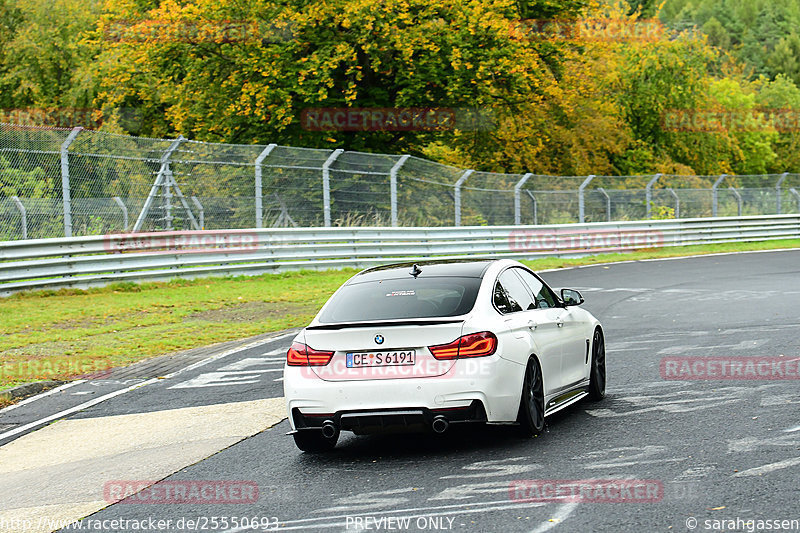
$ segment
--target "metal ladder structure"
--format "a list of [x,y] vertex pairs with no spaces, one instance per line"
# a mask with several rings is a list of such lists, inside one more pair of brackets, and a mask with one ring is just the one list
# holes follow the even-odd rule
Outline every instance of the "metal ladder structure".
[[[132,230],[139,233],[146,218],[153,209],[163,210],[164,216],[159,219],[164,222],[164,229],[168,231],[173,230],[173,209],[180,208],[184,210],[192,228],[198,231],[202,229],[189,204],[175,178],[170,166],[170,161],[173,154],[187,139],[181,135],[174,141],[161,157],[159,170],[146,200]],[[153,206],[159,196],[162,201],[161,206]],[[177,199],[179,206],[173,204],[173,198]]]

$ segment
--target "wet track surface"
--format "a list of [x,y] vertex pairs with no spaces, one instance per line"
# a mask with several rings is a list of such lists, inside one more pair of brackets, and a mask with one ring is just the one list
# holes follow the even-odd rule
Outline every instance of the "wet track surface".
[[[168,480],[233,480],[257,483],[259,501],[242,504],[114,504],[92,515],[91,519],[170,520],[187,530],[187,520],[199,521],[192,530],[243,531],[242,518],[286,531],[431,530],[484,531],[691,531],[736,531],[735,527],[714,528],[718,520],[800,519],[796,503],[800,490],[800,389],[796,378],[771,379],[679,380],[663,379],[664,358],[715,357],[768,357],[787,360],[800,358],[800,252],[792,251],[625,263],[542,273],[551,286],[579,288],[586,300],[585,305],[605,326],[609,380],[607,398],[600,403],[581,402],[547,419],[547,431],[537,439],[524,440],[508,427],[456,428],[444,435],[342,436],[335,451],[322,455],[303,454],[295,448],[286,419],[175,473]],[[87,381],[0,415],[0,444],[6,444],[26,432],[3,438],[8,432],[115,392],[120,394],[68,415],[69,419],[87,419],[281,397],[283,356],[292,336],[261,340],[192,369],[159,378]],[[641,480],[659,487],[659,496],[648,501],[526,501],[525,493],[513,490],[528,480]]]

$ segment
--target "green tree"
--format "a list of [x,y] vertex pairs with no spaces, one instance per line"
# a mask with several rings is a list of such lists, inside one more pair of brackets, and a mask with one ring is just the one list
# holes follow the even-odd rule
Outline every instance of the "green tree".
[[43,198],[52,196],[54,192],[54,185],[52,181],[48,179],[43,169],[38,168],[28,171],[12,167],[7,159],[0,157],[0,198],[16,196],[30,198]]
[[717,18],[712,16],[702,27],[703,32],[708,36],[708,42],[713,46],[725,49],[729,48],[731,39],[727,31]]
[[7,107],[89,107],[94,97],[90,65],[94,52],[80,40],[84,32],[94,27],[98,13],[98,3],[79,0],[36,0],[26,1],[0,0],[0,25],[4,30],[1,37],[2,47],[0,54],[0,83],[3,105]]
[[800,37],[795,33],[781,38],[767,58],[767,65],[773,71],[784,75],[796,83],[800,85]]
[[785,55],[782,53],[770,62],[769,59],[781,41],[794,32],[800,24],[800,4],[794,0],[666,0],[659,14],[660,19],[666,24],[676,30],[684,30],[694,28],[708,36],[711,44],[731,53],[746,65],[754,78],[763,74],[773,79],[778,73],[789,73],[783,69],[784,65],[791,67],[791,63],[784,63]]
[[[112,2],[99,27],[98,43],[120,19],[137,21],[128,31],[134,34],[156,21],[168,21],[159,36],[148,37],[140,42],[102,42],[105,49],[96,62],[106,80],[98,100],[109,107],[140,106],[144,117],[163,117],[151,122],[150,135],[181,133],[202,139],[241,142],[275,142],[314,147],[341,147],[356,150],[419,152],[419,147],[440,138],[459,145],[479,146],[491,141],[485,132],[461,130],[457,135],[449,132],[309,131],[300,121],[303,110],[338,107],[376,108],[395,107],[476,108],[501,120],[540,98],[551,74],[537,50],[541,43],[518,35],[516,6],[510,1],[433,3],[422,0],[391,0],[379,3],[364,0],[292,6],[266,2],[248,6],[229,0],[222,2],[199,2],[185,5],[169,2],[142,14],[126,3]],[[224,20],[238,20],[261,27],[262,38],[227,41],[213,36],[196,40],[162,38],[191,25],[218,24]]]
[[10,108],[14,106],[14,102],[12,93],[16,84],[8,78],[8,74],[13,65],[13,55],[8,53],[10,45],[13,41],[19,26],[25,22],[22,12],[15,4],[12,0],[0,0],[0,108]]
[[769,172],[800,172],[800,90],[794,82],[784,75],[778,75],[773,82],[763,77],[755,82],[756,90],[756,106],[768,113],[773,109],[776,114],[777,138],[773,143],[773,149],[777,156]]
[[735,80],[726,78],[712,82],[709,93],[716,108],[729,112],[735,119],[735,123],[728,124],[718,135],[721,139],[727,140],[729,154],[727,158],[732,172],[738,174],[759,174],[766,173],[771,169],[776,157],[771,144],[778,139],[773,128],[761,120],[756,105],[756,96],[751,87]]

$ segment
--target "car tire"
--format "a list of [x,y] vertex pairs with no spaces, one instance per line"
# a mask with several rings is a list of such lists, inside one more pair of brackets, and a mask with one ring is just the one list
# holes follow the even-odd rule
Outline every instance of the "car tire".
[[589,394],[589,399],[593,401],[600,401],[605,397],[606,385],[606,363],[604,339],[601,329],[597,328],[594,333],[592,343],[592,356],[590,373]]
[[518,420],[520,427],[520,434],[524,437],[534,437],[539,435],[544,429],[544,414],[545,410],[544,405],[543,380],[540,366],[538,362],[535,358],[530,358],[527,365],[523,385]]
[[331,438],[327,438],[323,436],[321,431],[315,430],[302,430],[293,434],[294,440],[297,447],[304,452],[317,453],[329,451],[335,447],[339,437],[339,431]]

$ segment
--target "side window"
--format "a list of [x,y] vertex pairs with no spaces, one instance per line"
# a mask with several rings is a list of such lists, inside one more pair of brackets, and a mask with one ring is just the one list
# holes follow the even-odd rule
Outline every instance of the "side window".
[[495,304],[502,313],[508,313],[531,309],[535,307],[534,303],[528,290],[510,268],[499,276],[495,286],[494,297]]
[[537,308],[551,308],[557,306],[557,299],[551,290],[539,279],[528,271],[520,269],[515,269],[535,296]]
[[493,302],[495,306],[501,313],[506,314],[521,310],[517,304],[510,299],[505,289],[499,281],[497,281],[494,288],[493,298]]

